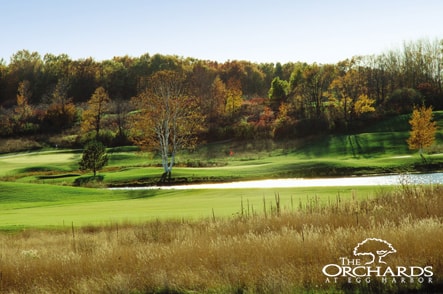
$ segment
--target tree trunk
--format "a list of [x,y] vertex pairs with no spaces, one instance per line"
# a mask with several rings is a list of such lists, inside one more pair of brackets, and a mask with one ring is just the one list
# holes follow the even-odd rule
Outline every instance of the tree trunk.
[[419,150],[419,154],[424,163],[427,163],[426,159],[423,154],[423,148],[420,148]]
[[167,171],[163,173],[159,182],[161,184],[163,184],[167,182],[165,181],[170,182],[171,180],[171,173],[172,175],[171,171]]
[[175,161],[175,152],[172,152],[171,156],[172,157],[168,158],[168,153],[167,155],[166,151],[162,150],[163,151],[162,158],[162,164],[164,172],[163,173],[160,180],[160,183],[165,183],[166,181],[171,182],[172,174],[172,169],[174,165]]

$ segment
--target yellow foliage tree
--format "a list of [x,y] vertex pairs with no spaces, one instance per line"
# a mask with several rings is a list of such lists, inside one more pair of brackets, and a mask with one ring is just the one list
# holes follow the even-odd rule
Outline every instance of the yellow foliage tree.
[[226,106],[225,104],[226,113],[229,114],[233,115],[241,106],[243,101],[242,97],[241,82],[232,78],[228,80],[226,92]]
[[374,99],[370,99],[366,94],[361,94],[358,98],[354,105],[354,111],[357,117],[360,117],[362,114],[375,111],[374,105],[375,101]]
[[420,157],[425,161],[426,161],[423,155],[423,149],[432,145],[435,140],[436,128],[437,130],[436,122],[432,120],[433,116],[432,107],[421,106],[420,108],[414,108],[411,118],[409,122],[411,126],[410,136],[407,141],[410,150],[419,150]]
[[225,84],[218,75],[214,80],[211,85],[210,94],[212,98],[211,100],[210,98],[211,106],[209,116],[210,119],[213,119],[219,116],[224,114],[225,112],[227,96],[227,89]]
[[330,105],[335,108],[336,112],[341,115],[345,122],[349,125],[354,120],[360,117],[362,114],[375,111],[374,104],[375,100],[367,96],[367,88],[363,80],[362,74],[357,70],[350,68],[342,75],[335,78],[330,84],[328,93]]

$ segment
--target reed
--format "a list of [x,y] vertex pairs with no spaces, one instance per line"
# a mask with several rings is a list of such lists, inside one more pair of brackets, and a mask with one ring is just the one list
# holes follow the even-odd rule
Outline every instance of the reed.
[[[182,293],[187,292],[238,293],[349,292],[376,292],[416,290],[421,289],[435,292],[443,286],[443,226],[442,222],[443,200],[443,188],[439,186],[415,186],[405,185],[397,190],[379,191],[376,199],[362,200],[353,199],[330,201],[327,205],[315,198],[284,210],[279,203],[279,195],[275,194],[274,203],[263,200],[263,212],[256,208],[252,214],[242,198],[241,212],[230,218],[215,217],[199,220],[178,219],[174,220],[157,220],[137,225],[129,223],[111,223],[105,226],[72,227],[61,230],[26,230],[21,232],[0,234],[0,293]],[[388,259],[391,264],[411,264],[419,266],[433,266],[433,284],[408,283],[404,284],[381,283],[351,284],[344,281],[337,283],[325,283],[322,267],[335,261],[341,256],[350,256],[354,246],[368,236],[390,240],[399,252]]]

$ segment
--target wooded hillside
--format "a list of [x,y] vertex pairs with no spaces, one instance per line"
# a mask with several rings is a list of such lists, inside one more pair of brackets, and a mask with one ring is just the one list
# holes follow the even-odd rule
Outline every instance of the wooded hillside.
[[[258,64],[246,61],[229,61],[225,63],[157,54],[152,56],[148,54],[137,57],[124,56],[98,62],[92,58],[73,60],[65,54],[57,55],[47,54],[42,57],[39,53],[22,50],[13,55],[9,62],[0,60],[0,136],[4,138],[35,136],[48,143],[69,146],[80,145],[96,131],[107,145],[127,144],[131,113],[136,110],[129,101],[147,88],[151,76],[160,71],[175,71],[185,76],[187,95],[195,98],[206,118],[200,134],[201,139],[212,141],[233,138],[247,139],[262,138],[287,139],[322,133],[350,131],[393,114],[410,113],[415,105],[433,106],[434,111],[443,109],[443,40],[420,40],[415,42],[405,43],[401,49],[371,56],[358,56],[333,64],[310,64],[298,62],[281,64],[263,63]],[[104,89],[103,95],[109,96],[106,106],[100,110],[100,127],[85,127],[85,122],[91,112],[91,100],[98,88]]]

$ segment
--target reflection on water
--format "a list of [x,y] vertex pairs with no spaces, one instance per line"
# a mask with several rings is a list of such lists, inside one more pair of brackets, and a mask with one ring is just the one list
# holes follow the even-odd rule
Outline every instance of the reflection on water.
[[443,173],[429,173],[425,174],[418,174],[396,175],[378,176],[356,177],[330,178],[326,178],[306,179],[302,178],[282,179],[274,179],[251,181],[245,181],[225,183],[199,184],[168,186],[132,187],[113,188],[111,189],[128,190],[157,189],[214,189],[241,188],[279,188],[302,187],[316,187],[349,186],[374,186],[389,185],[412,184],[443,184]]

